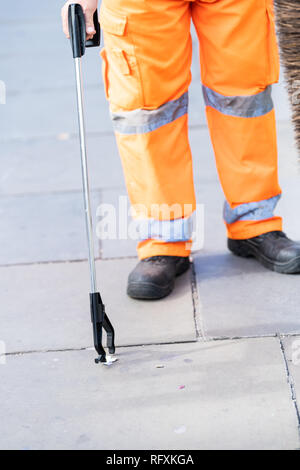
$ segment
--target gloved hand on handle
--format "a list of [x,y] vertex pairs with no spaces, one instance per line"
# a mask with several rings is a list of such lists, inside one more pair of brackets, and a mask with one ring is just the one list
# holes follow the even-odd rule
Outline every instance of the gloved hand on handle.
[[98,4],[98,0],[68,0],[63,7],[61,11],[62,18],[63,30],[67,38],[69,38],[68,17],[68,11],[69,5],[73,3],[77,3],[81,5],[85,16],[86,28],[86,40],[92,39],[96,32],[94,26],[93,17],[94,13],[97,8]]

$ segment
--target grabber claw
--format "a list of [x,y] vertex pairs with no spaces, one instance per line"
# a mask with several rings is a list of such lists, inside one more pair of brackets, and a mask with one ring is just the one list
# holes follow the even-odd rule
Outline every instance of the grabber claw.
[[109,353],[113,355],[115,352],[115,334],[114,329],[110,321],[105,312],[105,307],[103,303],[99,292],[90,294],[91,318],[93,326],[94,340],[94,345],[99,357],[95,359],[95,364],[111,362],[116,362],[110,358],[108,362],[105,349],[102,344],[102,336],[103,328],[105,329],[107,336],[107,346]]

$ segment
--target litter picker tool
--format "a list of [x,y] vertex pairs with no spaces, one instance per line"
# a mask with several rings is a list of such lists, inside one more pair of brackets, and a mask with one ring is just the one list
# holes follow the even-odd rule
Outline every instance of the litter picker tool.
[[85,52],[85,47],[96,47],[100,46],[100,37],[101,35],[97,9],[94,14],[94,24],[96,33],[91,40],[86,41],[86,30],[84,13],[81,5],[75,3],[69,6],[68,17],[69,31],[75,67],[78,115],[80,142],[82,177],[85,217],[88,246],[88,258],[90,271],[91,285],[90,302],[91,318],[93,326],[94,346],[99,356],[95,360],[96,363],[110,363],[114,361],[106,356],[106,352],[102,344],[102,339],[103,327],[107,335],[107,347],[110,354],[115,354],[115,336],[114,329],[105,312],[105,308],[98,290],[97,285],[95,262],[93,229],[90,199],[89,179],[88,170],[86,146],[86,138],[84,114],[83,91],[83,85],[81,65],[81,59]]

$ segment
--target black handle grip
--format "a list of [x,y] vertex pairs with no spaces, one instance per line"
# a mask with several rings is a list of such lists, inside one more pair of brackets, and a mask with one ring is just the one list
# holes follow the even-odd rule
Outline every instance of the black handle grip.
[[86,30],[85,19],[84,15],[83,10],[80,4],[73,4],[69,5],[68,16],[68,21],[69,31],[72,49],[74,58],[78,58],[82,57],[85,53],[85,47],[98,47],[100,44],[100,38],[101,34],[100,29],[100,25],[98,19],[98,13],[96,9],[93,17],[96,33],[91,40],[86,41]]
[[99,47],[100,45],[101,39],[101,35],[100,24],[98,18],[98,12],[99,11],[95,10],[93,18],[94,23],[94,27],[96,32],[92,39],[86,41],[86,47]]

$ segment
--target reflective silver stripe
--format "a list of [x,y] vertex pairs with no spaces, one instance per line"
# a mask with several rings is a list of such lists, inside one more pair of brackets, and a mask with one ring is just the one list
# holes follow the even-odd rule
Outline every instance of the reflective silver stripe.
[[166,242],[172,242],[187,241],[192,238],[193,230],[193,220],[191,216],[186,218],[170,220],[164,220],[164,221],[152,219],[142,220],[138,221],[138,226],[139,236],[140,240],[155,239],[162,240]]
[[280,194],[269,199],[256,202],[253,202],[239,205],[233,209],[231,209],[227,201],[225,202],[224,207],[224,219],[226,223],[231,224],[238,221],[247,221],[251,220],[255,221],[268,219],[273,217],[275,215],[273,213],[277,203],[281,196]]
[[268,86],[265,90],[255,95],[243,96],[225,96],[220,94],[205,86],[202,86],[204,98],[206,106],[210,106],[224,114],[227,115],[246,118],[257,117],[265,115],[273,109],[273,101],[271,95],[272,86]]
[[174,121],[188,112],[188,92],[187,92],[176,100],[169,102],[154,110],[139,109],[131,111],[124,111],[115,113],[111,113],[111,117],[115,131],[122,134],[144,134],[155,130],[164,125]]

